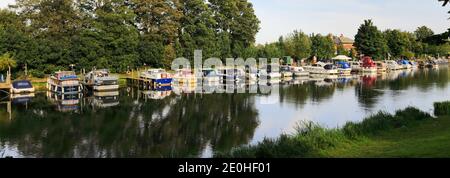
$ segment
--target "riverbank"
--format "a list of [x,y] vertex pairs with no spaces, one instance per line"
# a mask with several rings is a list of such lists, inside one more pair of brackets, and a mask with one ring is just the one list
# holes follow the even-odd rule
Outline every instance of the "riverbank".
[[450,102],[435,104],[435,113],[440,114],[435,118],[426,113],[414,108],[407,108],[397,112],[393,115],[381,112],[373,116],[366,119],[360,123],[349,123],[340,129],[326,129],[310,123],[301,124],[294,135],[283,135],[276,139],[266,139],[258,144],[253,146],[240,147],[227,153],[217,153],[215,157],[273,158],[332,157],[361,157],[365,158],[380,157],[450,157],[450,117],[449,113],[450,107]]

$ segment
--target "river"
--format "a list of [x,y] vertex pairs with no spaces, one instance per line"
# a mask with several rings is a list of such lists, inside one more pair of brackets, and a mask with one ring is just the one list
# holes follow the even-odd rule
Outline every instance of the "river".
[[39,92],[28,97],[16,96],[11,99],[2,99],[0,106],[0,157],[149,157],[153,158],[168,157],[211,157],[215,151],[227,151],[238,146],[258,143],[266,137],[275,138],[284,133],[293,133],[297,125],[303,121],[310,121],[329,128],[339,127],[350,121],[357,122],[379,111],[391,112],[411,106],[433,113],[433,102],[450,100],[450,74],[448,66],[442,66],[438,69],[423,69],[398,71],[376,76],[363,76],[355,75],[350,77],[334,79],[301,79],[275,85],[269,93],[198,94],[186,93],[178,94],[174,91],[142,91],[137,88],[124,86],[117,92],[85,94],[61,96],[47,92]]

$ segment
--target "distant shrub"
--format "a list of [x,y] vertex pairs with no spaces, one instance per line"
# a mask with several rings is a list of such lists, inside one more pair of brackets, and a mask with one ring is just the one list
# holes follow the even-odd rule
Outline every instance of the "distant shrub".
[[438,116],[450,115],[450,101],[446,101],[448,102],[438,102],[434,103],[434,113],[437,117]]
[[37,70],[30,70],[31,77],[32,76],[38,78],[44,78],[45,77],[45,73],[43,71]]

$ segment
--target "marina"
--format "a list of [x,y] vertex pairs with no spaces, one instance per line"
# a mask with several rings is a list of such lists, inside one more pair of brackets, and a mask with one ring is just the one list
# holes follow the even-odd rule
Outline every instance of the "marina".
[[[237,146],[257,143],[266,137],[274,138],[283,133],[292,133],[299,121],[313,121],[330,128],[338,127],[349,121],[357,122],[364,118],[381,110],[391,112],[409,106],[414,106],[431,112],[432,102],[450,100],[446,97],[450,91],[450,72],[448,67],[440,65],[438,69],[409,69],[393,71],[381,74],[328,75],[293,78],[285,81],[259,81],[264,85],[239,83],[208,85],[201,90],[201,86],[172,85],[153,88],[139,87],[131,83],[121,86],[117,92],[70,93],[44,92],[40,91],[23,99],[15,98],[1,102],[0,121],[9,123],[0,130],[2,145],[0,150],[15,157],[53,156],[64,157],[68,156],[87,157],[106,149],[110,154],[94,156],[96,157],[122,157],[126,155],[134,157],[148,157],[176,155],[182,157],[211,157],[215,151],[225,151]],[[44,138],[25,143],[33,149],[24,149],[20,144],[32,130],[38,133],[47,133]],[[24,130],[17,136],[8,135],[9,130],[25,122]],[[269,93],[249,93],[249,91],[267,86],[269,82],[273,88]],[[57,142],[61,134],[74,135],[68,139],[72,144]],[[55,143],[66,145],[63,150],[56,150]],[[94,146],[95,152],[83,151],[87,146]],[[129,152],[129,147],[139,148],[140,152]],[[103,142],[100,146],[96,140]],[[120,139],[124,135],[128,139]],[[46,132],[51,128],[56,130]],[[11,110],[9,115],[6,109]],[[330,118],[331,113],[334,117]]]

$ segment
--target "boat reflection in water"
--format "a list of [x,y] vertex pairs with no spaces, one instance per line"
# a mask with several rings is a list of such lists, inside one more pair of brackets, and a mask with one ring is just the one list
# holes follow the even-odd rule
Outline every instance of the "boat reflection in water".
[[22,94],[13,94],[10,96],[12,104],[20,104],[25,105],[31,102],[33,100],[31,99],[35,97],[35,94],[33,93],[26,93]]
[[111,91],[107,92],[94,92],[90,102],[92,106],[94,106],[100,108],[105,108],[110,107],[117,106],[120,104],[119,99],[119,91]]
[[160,100],[170,96],[172,93],[172,89],[174,89],[170,86],[160,86],[162,87],[157,87],[150,90],[139,91],[142,98],[146,101],[149,99],[152,100]]
[[48,91],[47,92],[47,99],[52,103],[56,105],[56,110],[62,112],[79,112],[80,106],[79,106],[82,95],[81,93],[77,93],[63,94],[56,93]]

